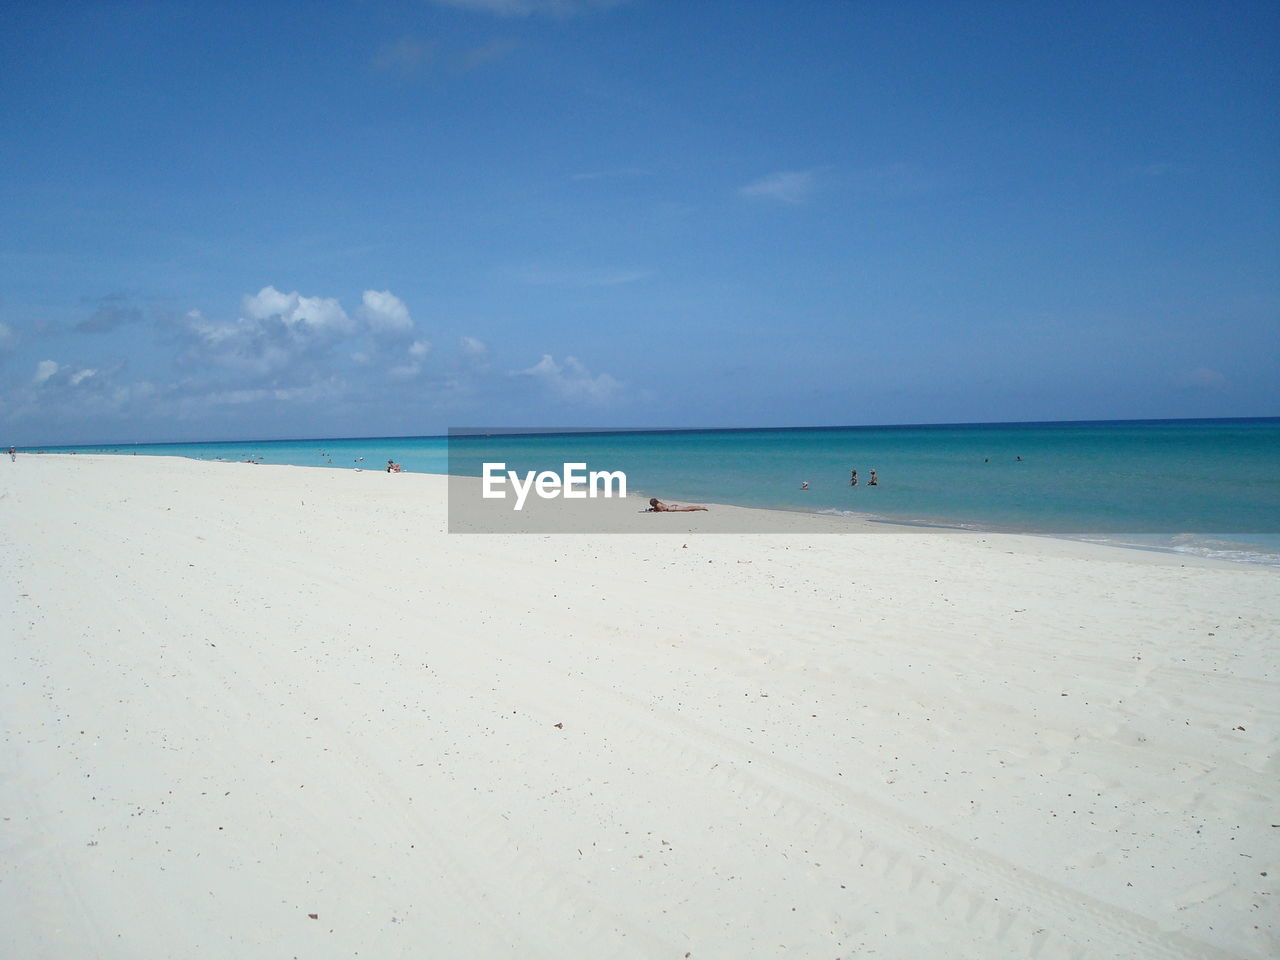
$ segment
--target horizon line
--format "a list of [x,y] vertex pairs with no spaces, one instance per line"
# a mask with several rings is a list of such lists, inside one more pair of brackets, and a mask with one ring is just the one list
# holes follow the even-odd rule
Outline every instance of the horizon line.
[[46,448],[123,447],[306,442],[393,441],[428,439],[444,440],[481,437],[538,437],[635,434],[766,432],[821,430],[919,429],[942,428],[1127,424],[1260,422],[1280,420],[1280,416],[1267,416],[1032,420],[1022,421],[949,421],[914,423],[842,424],[738,427],[478,427],[452,427],[440,434],[290,437],[200,440],[163,440],[26,444],[14,448],[23,451]]

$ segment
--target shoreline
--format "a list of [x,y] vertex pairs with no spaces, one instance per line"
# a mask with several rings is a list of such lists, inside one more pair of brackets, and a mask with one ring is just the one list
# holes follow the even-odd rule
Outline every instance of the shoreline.
[[[693,429],[612,441],[619,431],[554,432],[566,439],[565,459],[624,466],[635,483],[661,497],[818,513],[846,511],[883,522],[953,526],[991,532],[1103,537],[1133,546],[1215,556],[1245,562],[1280,562],[1280,534],[1275,511],[1276,436],[1280,436],[1280,418],[1240,418],[1080,421],[942,425],[789,427],[724,431]],[[130,448],[78,445],[76,451],[114,449],[116,455],[151,451],[203,458],[220,455],[229,460],[264,457],[277,463],[345,467],[394,459],[413,471],[448,473],[448,452],[455,451],[454,472],[478,472],[479,457],[537,465],[543,453],[562,453],[545,431],[524,442],[525,432],[501,431],[511,442],[468,444],[456,449],[443,438],[333,438],[182,444],[151,444]],[[876,464],[891,471],[880,490],[849,490],[841,480],[853,465]],[[1218,477],[1218,464],[1226,457],[1235,465],[1230,475]],[[796,491],[802,474],[815,481],[811,493]],[[728,436],[780,438],[726,441]]]
[[[828,509],[808,509],[779,506],[749,506],[713,500],[677,500],[687,503],[740,512],[809,517],[832,521],[829,527],[812,531],[834,534],[878,532],[934,531],[941,533],[1037,537],[1060,541],[1084,543],[1182,558],[1249,566],[1280,567],[1280,552],[1267,551],[1257,544],[1242,542],[1233,545],[1244,549],[1225,550],[1205,548],[1210,553],[1185,550],[1166,544],[1134,542],[1123,538],[1141,537],[1149,534],[1048,531],[982,525],[975,522],[900,518],[863,512]],[[199,463],[242,463],[268,467],[293,466],[300,468],[362,473],[384,473],[384,469],[330,464],[274,464],[223,458],[203,458],[172,454],[144,454],[153,459],[175,459]],[[59,457],[132,457],[138,454],[97,452],[80,454],[60,453],[33,453],[32,456]],[[450,480],[473,481],[479,477],[424,471],[405,470],[400,475],[422,475]],[[760,529],[726,530],[716,532],[737,533],[767,532],[774,527],[779,532],[795,532],[785,523],[775,524],[765,521],[758,524]],[[647,501],[648,493],[629,493],[627,498]],[[1155,536],[1168,537],[1209,535],[1162,533]],[[588,528],[572,530],[573,533],[591,533]],[[1227,533],[1216,536],[1252,535]]]

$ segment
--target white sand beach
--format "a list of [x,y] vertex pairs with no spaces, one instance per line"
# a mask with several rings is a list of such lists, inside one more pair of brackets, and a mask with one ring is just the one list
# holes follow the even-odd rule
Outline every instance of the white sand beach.
[[[0,587],[7,625],[0,651],[0,954],[15,958],[743,958],[1267,958],[1279,953],[1280,570],[1035,537],[926,532],[822,533],[838,520],[805,517],[789,535],[715,535],[718,513],[639,515],[636,500],[599,502],[637,525],[636,535],[448,535],[444,477],[119,456],[24,455],[0,465]],[[675,524],[682,535],[644,535]]]

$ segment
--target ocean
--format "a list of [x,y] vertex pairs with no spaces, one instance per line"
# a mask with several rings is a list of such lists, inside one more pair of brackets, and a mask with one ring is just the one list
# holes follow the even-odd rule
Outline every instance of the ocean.
[[[479,476],[481,462],[503,461],[510,470],[560,469],[564,462],[586,462],[590,469],[626,471],[629,492],[684,502],[716,502],[755,507],[848,515],[890,522],[1065,536],[1242,561],[1280,565],[1280,418],[1216,420],[1067,422],[708,430],[516,431],[500,428],[472,428],[447,437],[358,438],[50,447],[47,451],[179,456],[330,468],[382,470],[390,459],[409,471]],[[857,469],[859,485],[850,486],[850,471]],[[879,484],[867,485],[873,469]]]

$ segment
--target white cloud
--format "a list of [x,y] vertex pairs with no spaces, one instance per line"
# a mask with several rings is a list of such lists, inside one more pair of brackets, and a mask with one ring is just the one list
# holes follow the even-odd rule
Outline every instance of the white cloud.
[[530,264],[517,268],[514,272],[515,278],[524,283],[541,286],[585,287],[601,287],[622,285],[640,281],[650,276],[650,271],[634,268],[558,267],[534,264]]
[[388,375],[397,379],[407,379],[415,376],[422,370],[422,361],[430,351],[431,345],[429,341],[417,340],[407,348],[407,359],[389,368]]
[[138,381],[138,382],[116,386],[111,391],[111,404],[114,409],[119,409],[129,402],[149,399],[157,394],[158,390],[157,386],[149,381]]
[[412,75],[431,58],[432,47],[413,37],[405,36],[393,42],[383,45],[374,56],[372,62],[373,67],[378,70],[397,74],[402,77],[408,77]]
[[817,185],[816,171],[811,170],[805,171],[781,171],[773,173],[740,189],[742,195],[750,197],[761,197],[793,204],[803,203],[809,199]]
[[191,310],[180,320],[179,327],[193,340],[187,358],[196,362],[212,362],[228,368],[261,375],[286,366],[302,345],[289,334],[278,318],[270,315],[261,319],[241,318],[232,322],[209,320],[198,310]]
[[605,372],[593,377],[584,365],[574,357],[568,355],[562,364],[557,363],[550,354],[544,356],[533,366],[515,373],[520,376],[529,376],[541,382],[548,389],[561,399],[574,402],[583,401],[598,403],[608,402],[622,386],[621,382]]
[[510,38],[497,38],[468,51],[462,58],[463,67],[468,70],[477,68],[500,60],[518,48],[519,42]]
[[221,343],[234,337],[237,328],[235,324],[215,322],[207,320],[199,309],[193,309],[183,316],[181,323],[182,328],[193,334],[207,346],[214,347]]
[[72,367],[52,360],[42,360],[37,363],[36,370],[33,381],[37,385],[47,385],[51,387],[55,385],[76,387],[96,376],[99,371],[93,368],[84,368],[71,373]]
[[298,299],[298,293],[285,294],[268,285],[261,290],[257,295],[243,295],[242,300],[242,311],[249,317],[255,319],[263,319],[291,311],[296,306]]
[[320,399],[335,388],[333,383],[326,381],[297,386],[269,388],[236,388],[191,395],[184,400],[188,404],[206,404],[234,406],[272,401],[281,401],[285,402],[298,401],[306,402]]
[[413,332],[414,323],[405,304],[389,291],[366,290],[363,295],[363,302],[358,313],[374,333],[406,334]]
[[310,331],[321,333],[350,333],[354,328],[349,318],[336,299],[330,298],[311,298],[301,297],[295,310],[291,315],[281,318],[293,327],[304,326]]
[[204,395],[200,400],[213,405],[238,405],[259,402],[270,398],[270,391],[258,388],[256,389],[237,389],[211,392]]
[[119,293],[100,298],[96,310],[90,317],[76,325],[75,329],[80,332],[102,333],[110,331],[127,324],[140,322],[143,318],[142,310],[129,302],[129,298]]
[[335,298],[305,297],[296,292],[285,294],[268,285],[255,295],[247,295],[242,298],[242,309],[248,319],[259,321],[277,318],[294,334],[314,334],[327,335],[352,333],[355,326]]
[[466,355],[475,358],[481,358],[486,356],[488,352],[488,348],[487,344],[477,338],[466,336],[462,336],[459,341],[462,352]]
[[356,326],[335,298],[303,296],[296,292],[284,293],[268,285],[257,293],[241,298],[242,315],[234,321],[210,320],[198,310],[191,310],[177,322],[177,328],[189,338],[191,344],[185,359],[196,362],[209,362],[247,374],[262,376],[290,367],[304,359],[315,361],[335,342],[355,332]]

